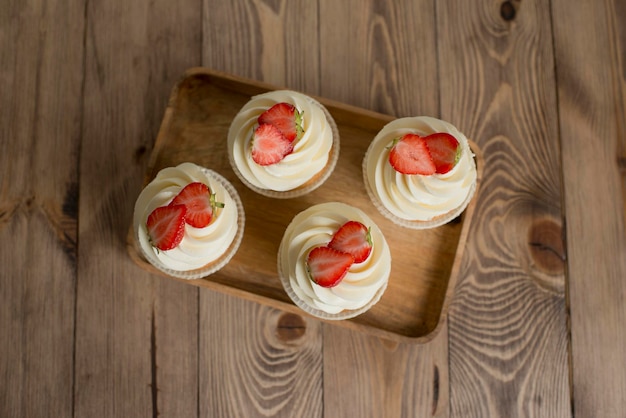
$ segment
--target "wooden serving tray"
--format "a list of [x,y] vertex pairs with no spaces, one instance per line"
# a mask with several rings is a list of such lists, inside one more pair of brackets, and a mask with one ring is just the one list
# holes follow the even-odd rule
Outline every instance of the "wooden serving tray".
[[[277,275],[277,252],[284,230],[296,214],[314,204],[330,201],[342,201],[364,210],[380,228],[388,241],[392,256],[392,269],[387,290],[379,302],[367,312],[353,319],[330,322],[398,342],[423,343],[433,338],[442,325],[456,283],[464,247],[475,204],[475,197],[462,215],[450,223],[430,230],[412,230],[395,225],[380,214],[370,201],[363,182],[361,164],[367,148],[376,133],[394,117],[316,97],[327,108],[338,125],[341,146],[338,163],[332,175],[320,188],[302,197],[290,199],[275,199],[262,196],[248,189],[236,176],[229,165],[226,147],[226,137],[232,119],[251,96],[277,88],[270,85],[200,68],[189,69],[173,90],[151,156],[145,179],[146,184],[163,168],[187,161],[212,169],[227,178],[238,191],[242,200],[246,217],[243,241],[236,255],[222,270],[205,278],[194,280],[171,279],[208,288],[298,314],[307,315],[290,301]],[[144,260],[135,245],[131,230],[128,248],[131,256],[143,269],[163,275]],[[475,144],[471,143],[477,162],[479,186],[482,173],[482,158]]]

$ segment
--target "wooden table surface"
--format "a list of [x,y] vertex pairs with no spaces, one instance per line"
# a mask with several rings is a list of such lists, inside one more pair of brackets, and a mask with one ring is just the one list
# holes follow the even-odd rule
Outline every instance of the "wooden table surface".
[[[217,0],[3,0],[0,10],[0,411],[2,417],[530,417],[621,417],[626,416],[626,2],[619,0],[572,2],[568,0],[455,1],[409,0],[221,1]],[[397,344],[338,327],[148,273],[130,260],[125,241],[133,208],[171,89],[187,68],[203,66],[395,116],[432,115],[452,122],[482,147],[485,160],[484,177],[447,322],[435,339],[423,345]]]

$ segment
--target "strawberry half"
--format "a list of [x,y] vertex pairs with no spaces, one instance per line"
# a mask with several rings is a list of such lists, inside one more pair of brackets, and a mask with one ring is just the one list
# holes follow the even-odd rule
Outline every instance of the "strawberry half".
[[152,245],[160,250],[166,251],[177,247],[183,239],[184,233],[185,219],[186,209],[184,205],[169,205],[156,208],[147,218],[147,229],[150,241]]
[[212,221],[215,207],[224,207],[224,204],[215,200],[215,196],[206,184],[199,182],[193,182],[184,187],[172,201],[169,206],[178,205],[184,205],[186,209],[185,222],[190,225],[197,228],[204,228]]
[[424,138],[428,147],[432,159],[436,168],[436,173],[444,174],[450,171],[455,165],[457,163],[460,156],[460,148],[459,143],[455,137],[447,133],[435,133]]
[[301,137],[303,132],[301,113],[291,104],[282,102],[276,104],[261,114],[258,118],[258,125],[267,124],[272,125],[279,129],[282,134],[291,142]]
[[348,253],[352,255],[355,263],[360,263],[366,260],[369,256],[372,250],[371,230],[358,221],[348,221],[339,228],[328,245],[328,247],[343,252]]
[[307,258],[306,265],[308,274],[312,281],[321,286],[329,288],[337,285],[344,277],[355,260],[352,255],[327,247],[320,247],[312,248]]
[[425,175],[430,175],[436,173],[436,166],[432,159],[425,139],[416,134],[409,133],[394,141],[389,156],[389,162],[395,170],[403,174],[414,175],[414,174]]
[[277,127],[270,124],[262,124],[255,130],[252,145],[252,159],[258,164],[264,166],[271,165],[277,163],[293,151],[293,143],[286,138]]

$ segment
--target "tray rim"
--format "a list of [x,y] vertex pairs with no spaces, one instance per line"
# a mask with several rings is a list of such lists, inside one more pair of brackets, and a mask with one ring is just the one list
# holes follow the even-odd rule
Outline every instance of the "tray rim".
[[[136,245],[131,223],[126,240],[127,250],[132,260],[141,268],[151,273],[187,284],[209,289],[298,315],[303,315],[327,323],[340,326],[396,343],[423,344],[435,338],[446,323],[449,309],[457,283],[466,243],[479,194],[484,166],[484,159],[481,148],[469,138],[469,144],[474,156],[477,170],[476,189],[468,205],[461,215],[463,220],[446,289],[436,325],[426,334],[414,337],[355,322],[350,319],[337,321],[315,317],[302,310],[294,304],[203,278],[192,280],[178,278],[166,274],[145,261]],[[182,84],[191,77],[203,76],[240,86],[242,85],[258,91],[285,89],[284,87],[203,67],[192,67],[185,71],[172,88],[164,114],[146,167],[144,171],[142,188],[150,181],[150,174],[153,170],[174,115],[174,105]],[[385,123],[396,119],[396,117],[306,93],[319,101],[330,110],[348,113],[356,113]]]

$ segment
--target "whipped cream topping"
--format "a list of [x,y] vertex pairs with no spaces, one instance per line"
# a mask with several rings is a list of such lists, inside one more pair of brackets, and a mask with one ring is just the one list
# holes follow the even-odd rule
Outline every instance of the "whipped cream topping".
[[[212,171],[191,163],[183,163],[175,167],[163,168],[157,175],[141,192],[136,202],[134,210],[134,228],[139,245],[146,258],[156,267],[169,273],[173,271],[188,271],[201,268],[215,261],[225,254],[237,236],[241,205],[234,200],[233,193],[237,200],[236,192],[224,178]],[[203,228],[198,228],[185,224],[185,231],[183,239],[176,248],[165,251],[159,250],[150,244],[146,225],[147,219],[151,212],[158,207],[168,205],[178,193],[188,184],[193,182],[201,182],[207,185],[218,201],[224,203],[224,208],[216,208],[210,224]],[[226,186],[230,186],[231,191],[227,190]]]
[[[474,192],[477,174],[474,159],[466,136],[450,123],[431,117],[408,117],[394,120],[386,125],[376,136],[370,145],[363,163],[364,176],[368,191],[376,204],[376,200],[393,215],[403,220],[414,221],[428,221],[452,211],[464,208]],[[459,160],[452,170],[444,174],[435,174],[428,176],[402,174],[396,171],[389,162],[389,153],[394,139],[409,133],[416,133],[422,137],[441,132],[452,134],[460,144],[461,152]]]
[[[258,188],[281,192],[295,189],[303,185],[325,168],[329,160],[334,134],[332,126],[334,122],[322,105],[313,99],[301,93],[285,90],[277,90],[255,96],[240,110],[233,120],[228,133],[228,148],[229,158],[236,173],[244,183]],[[293,152],[276,164],[265,166],[261,166],[254,162],[251,156],[251,144],[254,130],[258,126],[257,119],[265,111],[274,105],[283,102],[293,104],[302,115],[302,124],[304,132],[301,138],[295,140]]]
[[[293,298],[295,303],[309,313],[313,313],[309,308],[331,314],[336,314],[346,310],[356,310],[369,307],[370,303],[375,303],[384,291],[391,271],[391,256],[389,247],[381,231],[373,221],[360,210],[349,205],[336,202],[330,202],[312,206],[295,216],[285,231],[279,250],[278,267],[282,281],[288,293],[291,289],[297,298]],[[335,287],[325,288],[318,285],[310,279],[306,270],[306,260],[310,251],[315,247],[327,245],[336,231],[348,220],[358,221],[371,228],[372,250],[369,256],[364,262],[352,265],[343,280]]]

